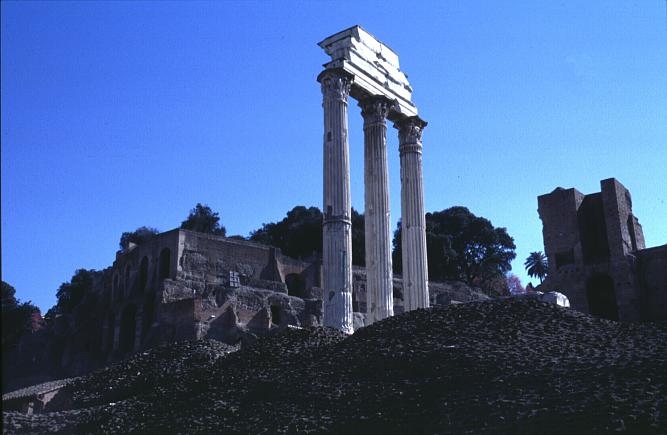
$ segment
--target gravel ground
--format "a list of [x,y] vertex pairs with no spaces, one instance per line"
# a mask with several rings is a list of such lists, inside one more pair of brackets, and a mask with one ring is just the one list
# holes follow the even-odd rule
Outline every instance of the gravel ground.
[[183,342],[150,350],[114,366],[75,380],[62,389],[67,400],[53,400],[52,412],[31,416],[10,412],[3,413],[4,432],[125,433],[133,432],[192,433],[256,433],[295,432],[324,433],[594,433],[617,431],[636,433],[667,433],[667,326],[663,324],[626,324],[598,319],[529,298],[480,302],[414,311],[379,322],[348,337],[334,330],[319,328],[286,331],[260,339],[251,347],[232,352],[234,348],[215,341]]

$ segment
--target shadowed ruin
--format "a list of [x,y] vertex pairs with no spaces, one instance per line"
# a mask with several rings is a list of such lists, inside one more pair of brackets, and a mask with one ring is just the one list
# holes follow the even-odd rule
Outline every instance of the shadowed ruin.
[[601,192],[585,195],[573,188],[569,189],[557,188],[551,193],[538,197],[539,213],[542,221],[545,252],[548,258],[549,272],[546,280],[542,285],[544,291],[560,291],[569,298],[571,307],[580,311],[611,320],[633,321],[644,320],[667,320],[667,245],[646,249],[642,228],[633,212],[630,192],[617,180],[610,178],[601,181]]

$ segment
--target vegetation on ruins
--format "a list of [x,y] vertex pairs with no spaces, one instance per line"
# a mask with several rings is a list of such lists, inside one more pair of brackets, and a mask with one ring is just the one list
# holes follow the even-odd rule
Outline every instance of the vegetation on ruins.
[[[514,240],[504,228],[495,228],[488,219],[474,215],[466,207],[456,206],[441,211],[426,214],[426,233],[429,279],[434,281],[451,280],[461,280],[471,285],[478,286],[490,294],[503,294],[508,290],[505,275],[511,268],[511,261],[516,257]],[[401,246],[401,226],[399,222],[393,241],[393,260],[394,270],[399,273],[402,269]]]
[[531,252],[527,258],[524,264],[525,267],[529,276],[539,278],[541,284],[546,276],[548,271],[548,266],[547,257],[540,250],[535,252]]
[[35,313],[39,313],[39,308],[35,306],[30,302],[25,302],[21,303],[15,296],[16,291],[14,287],[2,280],[1,286],[2,320],[2,353],[6,356],[6,352],[17,344],[23,334],[31,329],[31,324]]
[[141,226],[132,232],[123,232],[120,239],[119,244],[122,251],[127,251],[131,243],[139,245],[149,240],[160,232],[155,228],[145,226]]
[[226,229],[220,222],[220,218],[218,213],[213,211],[208,205],[197,203],[195,207],[190,212],[187,218],[181,224],[180,228],[204,233],[225,236],[226,234]]
[[[306,258],[315,254],[322,255],[322,235],[323,215],[319,208],[315,207],[296,206],[288,212],[286,217],[277,223],[264,223],[260,229],[251,232],[249,240],[280,248],[284,254],[295,258]],[[352,228],[353,264],[360,266],[365,265],[365,253],[364,216],[352,208]]]
[[54,309],[57,313],[64,314],[71,313],[73,309],[82,301],[84,297],[93,287],[93,277],[96,270],[77,269],[69,282],[62,283],[58,289],[56,294],[57,298],[56,306],[49,310],[46,316],[48,318],[52,317]]

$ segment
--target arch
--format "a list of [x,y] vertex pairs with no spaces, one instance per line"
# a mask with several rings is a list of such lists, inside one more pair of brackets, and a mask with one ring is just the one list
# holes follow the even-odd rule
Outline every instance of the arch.
[[113,349],[114,345],[115,323],[115,315],[112,311],[109,316],[107,325],[106,338],[106,350],[110,353]]
[[171,253],[169,248],[165,248],[160,252],[159,263],[159,279],[161,280],[170,277]]
[[113,279],[112,284],[112,302],[116,302],[116,301],[120,300],[120,280],[118,272],[116,272]]
[[141,332],[141,336],[142,342],[145,340],[149,332],[154,319],[155,313],[155,297],[153,292],[146,297],[143,307],[142,313]]
[[138,280],[138,284],[137,288],[139,293],[143,293],[146,287],[148,279],[148,257],[144,256],[140,264]]
[[589,313],[594,316],[611,320],[619,320],[618,309],[614,287],[614,283],[612,279],[609,275],[603,273],[599,273],[592,276],[587,282],[586,286],[589,309]]
[[136,307],[133,305],[127,305],[123,311],[121,321],[119,339],[119,350],[124,353],[128,353],[132,351],[134,347],[136,328]]
[[303,299],[306,295],[306,283],[305,279],[301,274],[295,273],[291,273],[285,276],[285,282],[290,296],[295,296]]
[[271,305],[270,307],[271,319],[271,323],[275,325],[280,325],[281,323],[281,307],[278,305]]
[[131,264],[127,264],[125,268],[124,277],[124,287],[125,293],[126,295],[130,294],[131,287],[130,282]]

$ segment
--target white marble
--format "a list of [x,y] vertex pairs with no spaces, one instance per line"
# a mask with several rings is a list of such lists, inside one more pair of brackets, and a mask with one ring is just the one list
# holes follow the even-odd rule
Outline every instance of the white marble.
[[402,228],[402,269],[404,304],[405,311],[429,307],[427,255],[426,249],[425,216],[423,193],[422,154],[422,132],[427,123],[415,116],[398,121],[394,126],[399,129],[399,144],[401,176]]
[[371,97],[360,102],[364,124],[364,153],[365,157],[364,170],[365,192],[365,257],[367,282],[366,289],[367,303],[366,324],[370,324],[378,320],[393,316],[393,281],[391,251],[391,238],[389,192],[386,139],[386,116],[394,103],[383,97]]
[[324,172],[323,195],[324,203],[323,242],[323,324],[349,333],[353,333],[352,300],[352,264],[350,181],[348,130],[348,97],[354,77],[341,70],[326,70],[318,77],[323,95],[324,123]]

